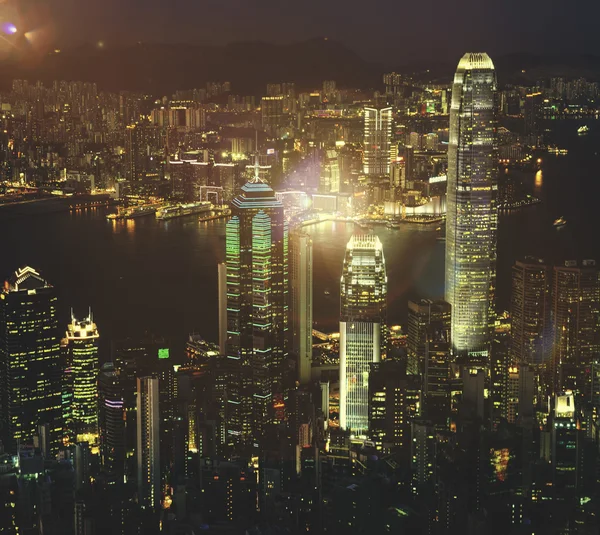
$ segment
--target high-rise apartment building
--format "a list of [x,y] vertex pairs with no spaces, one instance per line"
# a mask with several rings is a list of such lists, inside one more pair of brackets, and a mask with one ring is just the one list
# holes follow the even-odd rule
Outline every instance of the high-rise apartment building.
[[277,133],[280,127],[284,126],[286,120],[286,116],[284,113],[284,97],[280,94],[276,96],[267,96],[262,98],[261,103],[262,125],[264,130],[270,135],[275,136]]
[[49,453],[53,454],[57,452],[62,436],[62,415],[60,337],[58,323],[56,290],[32,267],[24,267],[16,271],[5,283],[0,295],[0,406],[1,438],[6,451],[16,453],[18,447],[33,443],[35,435],[46,434]]
[[308,234],[293,231],[290,235],[289,269],[290,277],[290,295],[291,299],[290,308],[291,351],[297,361],[298,381],[302,384],[308,384],[311,379],[312,351],[313,301],[313,269],[312,240]]
[[511,318],[512,323],[511,330],[510,360],[512,364],[527,364],[540,365],[547,361],[551,347],[551,341],[552,333],[550,312],[551,308],[551,293],[552,269],[540,259],[527,258],[522,261],[517,261],[512,269]]
[[390,170],[390,148],[392,132],[393,115],[391,107],[381,108],[369,107],[365,107],[364,112],[364,139],[363,170],[365,174],[374,177],[389,176]]
[[287,356],[288,316],[288,232],[282,204],[276,197],[272,189],[255,175],[254,180],[243,186],[242,191],[231,203],[232,217],[227,224],[226,233],[227,295],[227,358],[239,364],[239,378],[231,384],[227,407],[228,443],[247,443],[253,438],[257,439],[263,435],[267,424],[274,421],[274,393],[281,391],[282,363]]
[[353,235],[347,245],[341,280],[340,353],[340,427],[358,436],[366,434],[369,426],[369,376],[370,364],[379,362],[386,355],[387,277],[382,245],[377,235]]
[[591,373],[593,361],[600,351],[600,272],[594,260],[585,260],[582,262],[568,261],[562,266],[555,266],[552,287],[552,310],[554,339],[552,361],[555,393],[561,390],[572,390],[576,397],[583,396],[590,398],[592,379]]
[[488,359],[494,315],[494,301],[496,270],[496,250],[497,212],[495,199],[497,186],[496,173],[496,127],[495,98],[497,86],[495,69],[492,61],[486,53],[466,53],[460,61],[454,78],[450,116],[446,240],[446,301],[452,306],[452,342],[455,351],[460,354],[470,354],[474,359]]
[[90,311],[89,316],[79,321],[73,316],[67,328],[66,334],[67,352],[67,366],[70,377],[70,387],[72,391],[71,404],[71,416],[77,442],[88,442],[96,445],[98,437],[98,407],[99,333]]
[[159,400],[159,379],[152,377],[137,377],[137,479],[139,503],[144,507],[155,509],[160,505],[161,492],[160,453],[160,435],[159,431],[160,425]]

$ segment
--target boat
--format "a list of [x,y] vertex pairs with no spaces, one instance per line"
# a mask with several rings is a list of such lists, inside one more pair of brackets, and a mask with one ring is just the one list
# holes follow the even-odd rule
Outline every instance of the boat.
[[330,295],[330,291],[329,289],[325,289],[324,292],[325,295],[328,296]]
[[167,220],[179,217],[212,211],[213,207],[212,203],[208,201],[199,201],[201,202],[183,203],[176,205],[167,206],[156,211],[156,219],[161,220]]
[[152,215],[156,213],[156,207],[151,205],[144,205],[140,206],[136,206],[127,210],[124,217],[127,219],[132,219]]
[[577,131],[578,134],[580,135],[584,135],[588,133],[589,131],[589,127],[586,125],[582,125],[584,126],[579,127]]
[[565,226],[567,223],[567,221],[561,216],[554,221],[553,226],[556,226],[554,227],[559,228]]
[[111,220],[115,220],[122,219],[124,216],[122,214],[116,213],[112,213],[107,215],[106,214],[106,219]]
[[400,224],[396,222],[388,222],[386,226],[389,229],[398,229],[400,228]]

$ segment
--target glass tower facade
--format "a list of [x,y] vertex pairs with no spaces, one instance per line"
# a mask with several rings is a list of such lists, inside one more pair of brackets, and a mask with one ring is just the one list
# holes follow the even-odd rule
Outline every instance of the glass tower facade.
[[494,295],[495,291],[497,214],[496,201],[497,181],[495,100],[497,85],[494,65],[486,53],[467,53],[460,61],[455,75],[452,93],[448,158],[448,186],[447,199],[445,300],[452,306],[452,340],[454,351],[458,354],[478,355],[487,360],[494,318]]
[[80,321],[73,317],[67,328],[66,337],[68,349],[67,365],[71,378],[72,395],[71,416],[76,436],[78,442],[88,442],[96,445],[98,441],[98,384],[99,362],[98,354],[99,334],[90,312],[89,316]]
[[62,412],[60,338],[57,313],[57,298],[55,289],[30,266],[16,271],[4,284],[0,297],[0,378],[2,441],[7,451],[15,453],[19,445],[33,444],[34,436],[41,434],[40,426],[45,426],[48,449],[47,453],[57,453],[62,437]]
[[340,354],[340,427],[356,436],[366,435],[369,427],[369,377],[370,365],[385,358],[387,342],[386,326],[387,304],[387,279],[382,244],[376,235],[353,235],[347,245],[341,279]]
[[390,170],[390,150],[392,130],[392,124],[393,116],[391,107],[383,108],[364,107],[364,147],[363,170],[366,175],[377,176],[389,176]]
[[276,395],[282,391],[282,364],[287,356],[288,316],[288,231],[282,204],[268,185],[256,179],[243,186],[241,194],[231,202],[232,217],[226,226],[227,304],[227,330],[226,355],[238,369],[235,380],[230,381],[227,408],[228,444],[249,443],[251,439],[258,439],[264,434],[266,425],[276,419],[275,407]]

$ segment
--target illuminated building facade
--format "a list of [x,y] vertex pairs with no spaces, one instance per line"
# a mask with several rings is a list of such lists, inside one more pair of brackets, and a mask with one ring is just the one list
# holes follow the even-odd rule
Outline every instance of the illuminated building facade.
[[137,377],[137,478],[139,503],[144,507],[155,509],[159,506],[161,494],[160,483],[161,479],[160,466],[160,435],[159,430],[160,424],[159,401],[159,379],[152,377]]
[[289,263],[290,279],[290,294],[291,298],[290,311],[291,351],[297,360],[298,381],[302,384],[308,384],[311,380],[312,350],[313,302],[313,265],[312,240],[308,234],[298,232],[290,233],[290,259]]
[[45,426],[48,448],[47,453],[53,454],[57,453],[62,435],[60,338],[57,313],[57,298],[55,289],[30,266],[19,269],[5,282],[0,297],[0,387],[1,401],[0,416],[2,423],[2,441],[7,452],[17,452],[17,445],[32,444],[34,437],[40,433],[40,426]]
[[253,438],[262,437],[267,424],[274,421],[274,394],[281,391],[282,363],[287,356],[288,316],[288,231],[282,203],[276,198],[272,189],[257,177],[242,187],[242,193],[231,202],[232,217],[227,224],[226,231],[227,298],[227,334],[226,357],[239,365],[239,378],[230,384],[227,408],[228,440],[230,444],[248,443]]
[[575,397],[573,391],[557,392],[554,398],[554,407],[551,420],[551,454],[552,476],[552,489],[555,500],[561,501],[575,497],[579,478],[579,439],[580,433],[577,428],[577,420],[575,414]]
[[386,355],[387,337],[386,333],[387,305],[387,277],[382,244],[376,235],[353,235],[347,245],[341,280],[340,353],[340,427],[356,435],[365,435],[369,427],[369,378],[370,364],[379,362]]
[[78,320],[73,316],[67,328],[66,336],[67,344],[67,365],[71,378],[72,398],[71,417],[78,442],[85,442],[96,443],[98,436],[98,381],[99,363],[98,354],[99,334],[90,310],[90,315],[82,320]]
[[390,150],[393,118],[392,107],[383,108],[365,107],[364,112],[364,145],[363,170],[366,175],[375,176],[389,176],[390,170]]
[[419,374],[423,373],[428,337],[429,325],[442,323],[444,331],[450,331],[451,313],[451,309],[449,304],[443,301],[434,301],[426,299],[417,301],[409,301],[408,306],[408,321],[407,354],[408,358],[407,363],[407,372],[410,374]]
[[458,354],[469,354],[473,360],[487,360],[494,317],[494,301],[496,270],[496,250],[497,212],[495,199],[497,186],[496,173],[496,132],[495,99],[497,85],[494,65],[486,53],[468,53],[460,60],[454,79],[450,117],[447,206],[445,300],[452,306],[452,341],[454,349]]
[[411,422],[420,415],[421,407],[421,382],[420,377],[406,374],[406,369],[403,362],[388,359],[370,364],[368,380],[368,388],[369,404],[368,408],[369,428],[368,436],[377,449],[385,453],[395,452],[399,453],[407,460],[410,453]]
[[551,290],[552,270],[541,259],[527,258],[523,261],[517,261],[512,269],[511,318],[511,333],[510,359],[513,364],[523,363],[537,365],[543,364],[549,356],[552,330],[550,313],[551,305]]
[[447,324],[442,321],[431,323],[428,328],[424,372],[424,415],[438,430],[444,431],[449,429],[450,417],[450,376],[451,350],[450,331]]
[[125,412],[122,388],[116,369],[112,363],[107,363],[102,366],[98,378],[98,403],[100,452],[102,465],[109,484],[113,484],[123,481],[125,466]]
[[553,279],[552,300],[553,334],[554,333],[552,362],[555,387],[554,393],[560,390],[572,390],[576,397],[585,396],[587,400],[591,395],[593,359],[600,353],[600,272],[594,260],[585,260],[579,264],[574,261],[568,261],[562,266],[555,266]]

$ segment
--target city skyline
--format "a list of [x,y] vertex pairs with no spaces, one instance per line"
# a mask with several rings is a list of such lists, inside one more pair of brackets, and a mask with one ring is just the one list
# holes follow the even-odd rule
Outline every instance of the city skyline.
[[[132,61],[130,70],[143,74],[144,92],[112,91],[89,81],[13,79],[10,91],[0,91],[0,225],[4,234],[0,270],[8,272],[0,294],[0,529],[11,535],[108,535],[213,532],[266,533],[463,535],[472,531],[497,535],[587,535],[598,530],[600,437],[600,280],[598,240],[592,239],[598,193],[600,82],[574,67],[572,76],[532,75],[516,82],[504,76],[486,52],[460,52],[455,76],[389,69],[374,85],[341,77],[326,65],[336,42],[311,43],[325,55],[312,68],[311,86],[301,85],[291,56],[262,83],[247,50],[236,56],[235,76],[182,86],[179,64],[195,64],[180,55],[162,78],[176,88],[156,97],[154,69]],[[336,67],[362,78],[361,60],[341,55]],[[102,41],[94,55],[107,59],[112,45]],[[71,52],[53,51],[46,61],[61,63]],[[19,33],[10,23],[2,27],[9,37]],[[201,59],[221,62],[217,52]]]

